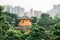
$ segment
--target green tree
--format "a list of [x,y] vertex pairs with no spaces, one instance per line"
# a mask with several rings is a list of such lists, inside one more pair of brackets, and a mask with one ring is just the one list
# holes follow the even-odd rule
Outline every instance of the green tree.
[[4,7],[0,6],[0,12],[4,9],[2,8]]
[[2,11],[3,7],[1,5],[0,8],[0,40],[2,40],[5,35],[5,32],[10,29],[11,24],[10,26],[9,21],[8,23],[6,19],[5,16],[3,16],[4,11],[3,13]]
[[40,26],[33,25],[31,31],[28,35],[27,39],[30,40],[40,40],[45,39],[43,40],[48,40],[49,38],[45,33],[45,31],[46,29]]
[[20,40],[20,36],[17,31],[13,30],[11,30],[11,29],[7,31],[5,37],[4,35],[4,39],[2,40]]
[[28,34],[21,34],[20,36],[20,40],[29,40],[27,39],[28,35]]
[[9,23],[12,24],[13,21],[15,26],[19,23],[17,23],[18,19],[17,21],[18,16],[15,14],[7,12],[4,12],[3,14]]
[[37,21],[37,17],[31,17],[31,21],[32,23],[36,23]]
[[57,22],[55,26],[55,31],[53,33],[54,36],[54,40],[60,40],[60,22]]
[[37,23],[38,26],[42,26],[46,28],[48,30],[50,26],[52,26],[56,23],[55,20],[50,17],[49,14],[45,13],[43,13],[42,12],[41,17]]

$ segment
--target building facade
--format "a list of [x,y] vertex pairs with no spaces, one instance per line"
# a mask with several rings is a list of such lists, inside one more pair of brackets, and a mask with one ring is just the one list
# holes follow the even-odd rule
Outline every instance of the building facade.
[[30,15],[33,16],[38,17],[36,18],[40,18],[41,14],[41,11],[39,11],[31,9],[30,11]]
[[60,17],[60,4],[56,5],[55,5],[52,7],[54,8],[47,12],[53,17],[56,17],[54,16]]
[[3,9],[4,13],[6,11],[12,13],[13,13],[13,7],[9,5],[4,5],[4,11]]

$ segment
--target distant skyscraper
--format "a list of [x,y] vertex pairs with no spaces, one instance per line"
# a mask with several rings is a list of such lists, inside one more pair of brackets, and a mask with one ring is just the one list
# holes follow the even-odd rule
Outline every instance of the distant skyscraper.
[[41,11],[39,11],[31,9],[30,11],[30,15],[33,16],[38,17],[36,18],[40,18],[41,14]]
[[4,13],[6,11],[12,13],[13,13],[13,7],[9,5],[4,5]]
[[34,16],[38,18],[40,18],[41,14],[41,11],[36,11],[35,9],[34,14]]
[[60,4],[56,5],[55,6],[54,4],[53,9],[52,9],[48,12],[53,18],[55,16],[60,17]]
[[15,6],[14,9],[14,13],[16,13],[19,17],[24,15],[24,8],[18,7],[20,6]]
[[20,7],[19,6],[15,6],[13,12],[18,15],[20,14]]
[[20,11],[20,16],[23,16],[24,14],[24,10],[25,12],[24,8],[21,8]]
[[33,9],[30,9],[30,16],[34,16],[34,14]]

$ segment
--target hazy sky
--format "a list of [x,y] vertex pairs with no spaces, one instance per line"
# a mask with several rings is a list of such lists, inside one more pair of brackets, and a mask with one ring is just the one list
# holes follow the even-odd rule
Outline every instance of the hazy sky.
[[31,9],[32,8],[35,10],[39,10],[45,12],[51,9],[52,9],[53,5],[56,4],[60,4],[60,0],[0,0],[0,5],[6,5],[19,6],[24,7],[26,11]]

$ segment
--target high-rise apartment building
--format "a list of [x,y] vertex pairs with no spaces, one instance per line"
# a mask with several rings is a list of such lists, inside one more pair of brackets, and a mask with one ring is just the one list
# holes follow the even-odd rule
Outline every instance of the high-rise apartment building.
[[18,15],[20,17],[21,15],[21,18],[24,14],[24,8],[18,7],[20,6],[15,6],[14,9],[14,13]]
[[30,15],[33,16],[38,17],[36,18],[40,18],[41,14],[41,11],[39,11],[31,9],[30,11]]
[[34,16],[38,18],[40,18],[41,14],[41,11],[34,11]]
[[9,5],[4,5],[4,13],[6,11],[12,13],[13,13],[13,7]]
[[54,4],[53,9],[51,9],[48,13],[53,17],[58,16],[56,17],[60,17],[60,4],[56,5],[55,6]]
[[30,10],[30,17],[33,16],[34,16],[34,12],[33,11],[35,10],[31,9]]

